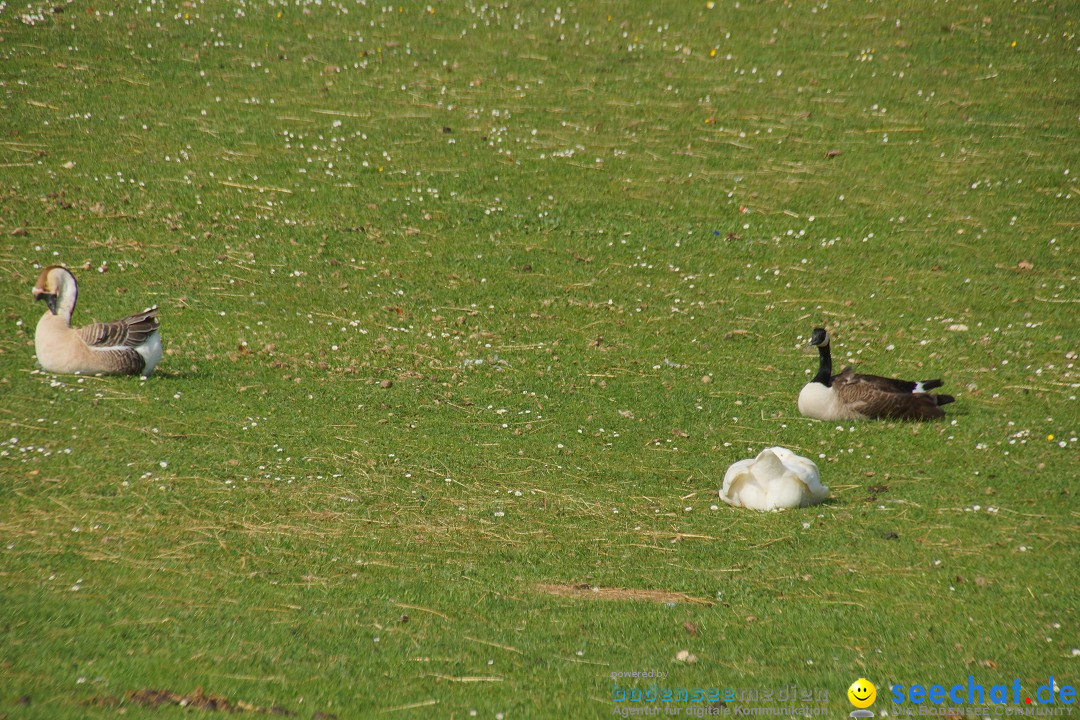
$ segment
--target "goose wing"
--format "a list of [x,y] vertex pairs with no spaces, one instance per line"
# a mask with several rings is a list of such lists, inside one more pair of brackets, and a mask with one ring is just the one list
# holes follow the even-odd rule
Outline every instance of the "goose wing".
[[130,375],[141,374],[146,366],[146,361],[142,354],[133,348],[127,347],[114,347],[103,349],[93,349],[97,366],[96,371],[116,375]]
[[[919,381],[910,381],[867,374],[856,374],[860,380],[871,384],[886,392],[907,393],[928,392],[933,389],[940,387],[945,383],[940,379],[935,379]],[[833,377],[834,381],[841,376]]]
[[938,405],[938,397],[925,393],[915,393],[910,390],[890,390],[888,384],[866,379],[873,376],[858,375],[848,367],[833,381],[833,388],[844,404],[868,418],[885,418],[911,420],[923,420],[944,417],[944,412]]
[[901,393],[911,393],[915,391],[917,383],[913,381],[908,381],[867,374],[857,374],[856,377],[860,382],[867,383],[884,392]]
[[78,328],[76,331],[80,338],[92,349],[132,349],[144,343],[158,328],[160,323],[156,316],[157,305],[144,311],[113,322],[95,323]]

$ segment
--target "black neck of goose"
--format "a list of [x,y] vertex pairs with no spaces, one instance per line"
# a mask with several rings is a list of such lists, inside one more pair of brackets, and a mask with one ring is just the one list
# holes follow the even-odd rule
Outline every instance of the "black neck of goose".
[[827,387],[831,387],[832,369],[831,353],[829,344],[825,344],[818,347],[820,361],[819,366],[819,370],[813,381],[822,384]]

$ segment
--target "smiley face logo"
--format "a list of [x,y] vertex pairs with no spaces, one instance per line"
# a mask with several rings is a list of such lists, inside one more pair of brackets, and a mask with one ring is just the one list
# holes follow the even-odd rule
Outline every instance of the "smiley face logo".
[[876,689],[874,685],[864,678],[858,678],[849,688],[847,693],[849,700],[854,707],[861,709],[865,709],[874,703],[876,699]]

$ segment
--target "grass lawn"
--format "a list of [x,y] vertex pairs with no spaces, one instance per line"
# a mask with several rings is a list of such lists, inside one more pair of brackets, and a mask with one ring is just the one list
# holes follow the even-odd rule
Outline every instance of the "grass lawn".
[[[614,672],[658,671],[668,687],[827,690],[830,716],[852,711],[844,692],[860,676],[878,685],[877,714],[891,714],[888,686],[961,682],[1077,685],[1078,526],[1080,126],[1077,115],[1080,6],[1072,2],[458,2],[392,5],[344,0],[18,1],[0,6],[0,718],[217,717],[174,700],[310,718],[611,717]],[[54,376],[34,369],[33,330],[42,311],[29,292],[43,265],[72,267],[81,289],[75,322],[112,319],[158,303],[166,355],[151,379]],[[910,379],[942,377],[957,400],[941,423],[819,422],[800,418],[794,400],[818,362],[805,342],[815,324],[829,327],[837,364]],[[764,514],[717,505],[726,466],[776,444],[814,458],[833,499],[816,508]],[[714,705],[677,702],[684,716]]]

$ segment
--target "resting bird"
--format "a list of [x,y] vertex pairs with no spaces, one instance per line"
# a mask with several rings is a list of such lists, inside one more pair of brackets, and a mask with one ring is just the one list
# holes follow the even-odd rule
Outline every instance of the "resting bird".
[[838,375],[833,376],[829,336],[824,328],[815,328],[808,344],[818,347],[820,361],[818,373],[812,381],[803,387],[798,399],[799,412],[805,416],[821,420],[876,419],[929,420],[943,417],[945,413],[941,406],[955,401],[952,396],[928,392],[943,385],[942,380],[907,381],[857,373],[848,366]]
[[75,277],[65,267],[49,266],[42,271],[33,290],[35,300],[44,300],[49,309],[36,325],[35,348],[38,361],[43,369],[50,372],[75,374],[150,375],[162,356],[162,346],[158,330],[157,305],[139,313],[110,323],[96,323],[79,328],[71,328],[71,317],[76,304],[78,292]]
[[725,475],[720,497],[730,505],[762,511],[770,511],[788,508],[804,507],[822,502],[828,497],[829,489],[821,484],[817,465],[810,460],[782,447],[772,447],[764,450],[754,458],[739,461],[730,466]]

